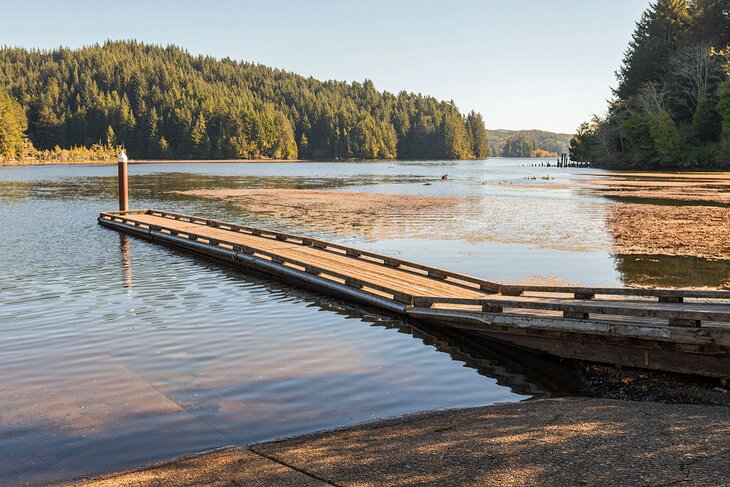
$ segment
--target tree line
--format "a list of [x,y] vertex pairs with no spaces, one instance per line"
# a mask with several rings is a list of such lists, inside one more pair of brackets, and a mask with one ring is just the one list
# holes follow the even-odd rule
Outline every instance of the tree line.
[[403,91],[397,94],[377,90],[371,81],[357,82],[322,81],[256,64],[203,56],[193,56],[177,46],[148,45],[134,41],[111,41],[78,49],[32,50],[7,47],[0,50],[0,92],[0,107],[11,104],[14,118],[0,114],[0,136],[10,131],[15,149],[0,153],[0,158],[15,155],[19,128],[35,149],[50,151],[76,147],[114,147],[122,144],[134,158],[145,159],[262,159],[455,159],[486,158],[491,154],[482,116],[474,111],[463,115],[452,101],[440,101],[432,97]]
[[490,145],[491,154],[496,157],[519,157],[523,158],[536,157],[553,157],[563,153],[567,153],[571,135],[537,130],[511,130],[499,129],[487,131]]
[[649,6],[638,22],[617,75],[618,84],[605,116],[594,116],[592,120],[581,125],[571,142],[570,151],[572,160],[591,162],[598,166],[626,166],[650,169],[685,167],[712,169],[730,167],[730,3],[726,0],[657,0]]

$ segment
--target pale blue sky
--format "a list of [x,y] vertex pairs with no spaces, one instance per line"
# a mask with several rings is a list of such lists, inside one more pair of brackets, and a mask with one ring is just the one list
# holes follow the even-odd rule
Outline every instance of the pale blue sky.
[[32,48],[77,47],[110,39],[135,39],[150,43],[181,45],[192,53],[252,61],[323,79],[354,80],[372,79],[378,89],[394,92],[405,90],[429,94],[441,99],[453,99],[462,111],[477,110],[484,115],[488,128],[533,128],[571,132],[592,114],[604,112],[614,77],[636,21],[650,0],[449,0],[293,1],[166,1],[34,0],[29,3],[0,0],[1,17],[0,44]]

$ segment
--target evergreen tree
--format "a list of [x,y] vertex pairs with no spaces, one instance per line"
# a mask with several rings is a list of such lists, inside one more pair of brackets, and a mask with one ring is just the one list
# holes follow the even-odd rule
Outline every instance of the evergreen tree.
[[467,127],[470,137],[472,148],[472,153],[476,159],[487,159],[490,155],[490,149],[487,131],[481,114],[471,111],[466,117]]
[[114,131],[111,125],[110,124],[107,128],[106,136],[105,140],[107,145],[111,147],[117,146],[116,145],[116,136]]
[[720,90],[720,97],[717,106],[717,111],[721,120],[721,134],[720,153],[723,161],[730,162],[730,81],[723,84]]
[[0,90],[0,160],[16,160],[20,158],[23,152],[25,143],[25,132],[28,128],[28,124],[26,116],[21,106],[6,92]]
[[678,132],[674,122],[667,111],[663,110],[656,115],[651,112],[647,117],[650,133],[653,140],[659,163],[664,166],[669,166],[676,162],[679,155],[680,144],[680,140]]
[[537,144],[534,138],[532,138],[524,134],[519,133],[509,136],[502,149],[502,157],[511,157],[526,158],[531,157],[533,151],[537,148]]
[[441,157],[448,159],[462,159],[469,158],[472,153],[472,149],[469,145],[467,135],[467,131],[462,118],[458,112],[453,112],[446,115],[443,120],[440,130],[442,139],[442,144]]
[[693,40],[707,42],[717,46],[727,46],[730,42],[730,6],[726,0],[694,0],[690,5],[691,20],[690,31]]
[[631,143],[633,161],[643,164],[647,164],[657,159],[654,140],[652,136],[649,123],[647,117],[638,114],[634,114],[624,122],[623,127],[626,136]]
[[626,98],[636,93],[644,83],[656,81],[660,79],[671,54],[677,46],[687,27],[689,16],[688,6],[686,0],[658,0],[645,11],[637,25],[624,57],[623,64],[618,73],[619,84],[615,92],[620,98]]
[[721,118],[716,108],[716,102],[712,100],[704,93],[699,100],[693,118],[691,128],[692,138],[698,143],[716,142],[720,136],[721,130]]
[[572,161],[581,162],[589,160],[591,154],[591,150],[593,131],[589,123],[585,122],[579,126],[576,134],[571,139],[569,145],[569,156]]
[[205,159],[210,157],[210,142],[206,127],[205,119],[199,115],[192,129],[191,136],[192,152],[189,157],[196,159]]

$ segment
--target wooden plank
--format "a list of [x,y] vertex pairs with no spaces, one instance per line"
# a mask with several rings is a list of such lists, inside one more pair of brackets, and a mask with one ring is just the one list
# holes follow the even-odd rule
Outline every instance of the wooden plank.
[[343,254],[322,251],[316,248],[294,243],[239,233],[217,227],[202,226],[198,223],[190,223],[189,219],[175,220],[152,215],[136,215],[134,220],[156,225],[160,228],[181,232],[189,232],[203,237],[210,236],[221,242],[237,243],[266,252],[276,251],[277,256],[284,256],[299,262],[318,260],[319,262],[328,261],[328,265],[320,268],[329,268],[357,278],[367,283],[381,284],[386,281],[391,289],[410,294],[443,294],[458,296],[484,296],[482,292],[471,290],[443,281],[431,279],[424,275],[408,275],[400,269],[395,269],[372,262],[353,259]]
[[[499,287],[499,283],[418,263],[379,254],[365,250],[310,238],[306,238],[305,245],[311,245],[329,251],[339,250],[343,253],[349,253],[353,256],[375,259],[384,265],[395,267],[401,267],[405,270],[419,270],[425,273],[431,272],[451,279],[470,283],[484,290],[497,291]],[[185,221],[205,225],[224,226],[246,232],[275,239],[302,243],[303,237],[280,232],[257,229],[252,227],[241,226],[229,223],[199,218],[193,216],[157,210],[146,210],[150,215],[178,221]]]
[[419,297],[415,300],[416,306],[427,307],[437,303],[442,303],[466,305],[488,305],[506,308],[520,308],[569,312],[654,317],[660,318],[690,320],[703,320],[723,322],[730,322],[730,306],[725,305],[685,303],[681,304],[640,301],[584,301],[550,298],[524,297],[518,298],[502,296],[493,296],[488,298],[470,299],[447,297],[440,298]]
[[[595,300],[595,295],[610,291],[622,296],[630,296],[635,290],[620,288],[598,288],[538,286],[502,287],[514,295],[515,291],[534,290],[557,292],[570,292],[583,302],[565,299],[530,297],[511,299],[498,295],[492,295],[477,301],[463,301],[483,297],[485,293],[450,282],[454,273],[424,266],[427,270],[421,274],[406,273],[405,265],[410,263],[344,246],[302,237],[239,226],[233,224],[181,214],[150,210],[143,214],[139,212],[112,212],[101,215],[137,226],[145,226],[213,245],[225,247],[248,253],[261,255],[274,262],[296,266],[310,273],[329,275],[353,286],[365,287],[384,292],[430,297],[430,304],[441,303],[475,305],[486,311],[516,308],[561,311],[566,319],[584,319],[591,313],[659,317],[676,320],[672,323],[696,326],[700,320],[729,321],[727,310],[703,305],[682,303],[683,296],[659,294],[661,303]],[[664,290],[638,290],[659,292]],[[380,260],[372,260],[374,254]]]
[[[403,293],[411,294],[415,293],[424,294],[444,292],[451,295],[483,296],[483,293],[467,291],[459,287],[446,285],[423,276],[405,276],[400,272],[371,263],[355,261],[345,256],[319,251],[315,249],[294,244],[234,233],[216,228],[209,228],[187,222],[176,222],[173,229],[169,220],[149,215],[135,218],[163,229],[171,229],[176,232],[189,232],[202,237],[214,237],[206,241],[212,243],[222,243],[241,244],[248,253],[257,250],[280,263],[288,261],[302,263],[320,264],[316,268],[319,273],[324,269],[331,269],[343,275],[354,277],[366,283],[373,283],[377,285],[387,284],[390,289]],[[309,265],[310,271],[314,270],[315,266]],[[304,255],[307,251],[310,255]]]
[[[292,264],[303,269],[309,269],[310,273],[315,273],[324,278],[335,278],[356,289],[361,289],[365,287],[390,294],[395,301],[411,303],[412,298],[411,294],[404,290],[402,286],[398,288],[392,288],[379,282],[365,281],[331,268],[318,266],[271,251],[283,249],[265,249],[260,247],[270,246],[272,242],[267,242],[263,245],[258,245],[254,247],[230,240],[218,240],[210,235],[215,229],[192,225],[188,221],[176,227],[156,225],[154,217],[147,217],[144,221],[148,222],[154,231],[171,230],[170,234],[211,245],[217,246],[223,243],[232,245],[233,250],[266,257],[271,261],[282,265],[287,264]],[[113,217],[118,220],[123,220],[132,226],[135,222],[129,218],[123,217]],[[236,239],[240,239],[240,236],[236,235]]]
[[355,261],[348,257],[322,252],[312,248],[287,248],[283,253],[303,260],[308,259],[319,262],[321,266],[325,265],[358,275],[368,279],[382,280],[396,285],[414,288],[414,294],[431,295],[443,292],[453,296],[478,297],[483,297],[488,294],[479,291],[466,289],[439,281],[430,279],[425,276],[412,276],[396,270],[365,262]]
[[730,291],[720,290],[676,289],[646,288],[595,287],[565,286],[523,285],[512,285],[500,284],[500,292],[505,295],[518,296],[526,292],[566,294],[583,295],[607,295],[630,296],[640,296],[666,298],[696,298],[719,299],[730,299]]

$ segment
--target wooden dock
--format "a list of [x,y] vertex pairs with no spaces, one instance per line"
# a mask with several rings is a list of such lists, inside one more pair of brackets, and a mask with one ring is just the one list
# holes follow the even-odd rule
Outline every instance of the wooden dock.
[[411,318],[461,330],[465,333],[560,357],[725,378],[730,377],[730,291],[678,289],[541,286],[508,285],[321,240],[158,210],[130,210],[101,213],[98,220],[101,225],[150,240],[190,250],[239,267],[256,270],[319,291],[363,303]]

